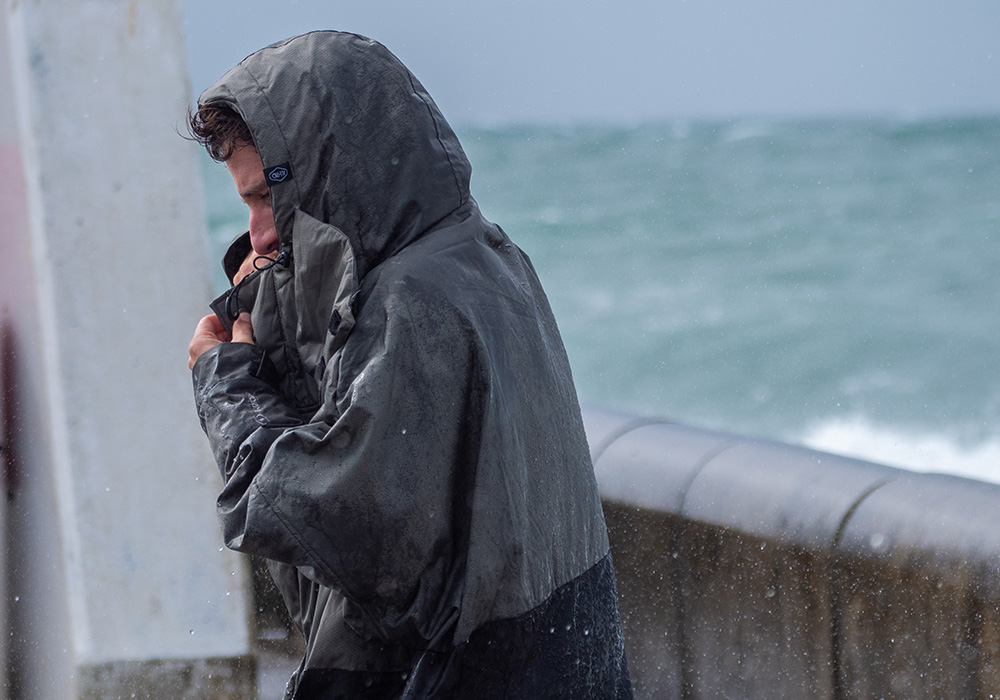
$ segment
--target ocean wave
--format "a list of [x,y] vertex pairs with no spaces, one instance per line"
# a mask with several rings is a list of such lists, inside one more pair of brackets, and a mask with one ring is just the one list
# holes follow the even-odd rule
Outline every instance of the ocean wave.
[[741,122],[734,123],[724,132],[723,141],[727,143],[731,143],[751,139],[764,138],[770,136],[774,129],[768,124],[760,122]]
[[911,431],[873,424],[863,416],[830,419],[814,425],[797,441],[813,449],[919,472],[931,472],[951,474],[993,483],[1000,483],[1000,440],[991,440],[969,445],[950,435],[929,433],[917,434]]

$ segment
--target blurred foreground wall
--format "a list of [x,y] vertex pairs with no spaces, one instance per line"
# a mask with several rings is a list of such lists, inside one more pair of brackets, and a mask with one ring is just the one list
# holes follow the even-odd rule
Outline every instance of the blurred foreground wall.
[[0,2],[0,350],[2,360],[4,448],[2,611],[0,698],[40,700],[107,698],[241,700],[255,693],[241,563],[223,550],[212,507],[221,482],[193,410],[186,345],[212,294],[206,268],[202,182],[195,146],[179,137],[189,96],[180,13],[172,0],[142,3],[124,0]]
[[949,476],[914,473],[794,447],[678,425],[589,410],[584,414],[611,536],[629,657],[637,699],[825,699],[976,700],[1000,697],[1000,486]]

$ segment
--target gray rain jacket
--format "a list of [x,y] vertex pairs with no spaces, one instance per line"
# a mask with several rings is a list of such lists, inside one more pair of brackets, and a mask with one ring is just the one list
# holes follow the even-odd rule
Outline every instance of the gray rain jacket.
[[315,32],[267,47],[245,59],[199,99],[231,105],[247,121],[269,179],[281,262],[253,277],[255,345],[224,343],[200,356],[193,371],[197,409],[226,484],[217,502],[225,543],[235,550],[264,556],[308,647],[287,697],[623,698],[631,696],[605,526],[567,358],[549,305],[528,259],[497,226],[483,219],[468,189],[471,169],[455,135],[417,79],[380,44],[354,34]]

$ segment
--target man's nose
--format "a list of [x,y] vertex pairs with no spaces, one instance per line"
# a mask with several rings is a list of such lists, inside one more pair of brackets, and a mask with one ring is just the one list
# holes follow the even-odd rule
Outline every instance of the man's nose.
[[266,215],[251,216],[250,225],[250,237],[253,251],[259,255],[271,255],[277,251],[279,247],[276,232],[276,228],[271,213],[267,211]]

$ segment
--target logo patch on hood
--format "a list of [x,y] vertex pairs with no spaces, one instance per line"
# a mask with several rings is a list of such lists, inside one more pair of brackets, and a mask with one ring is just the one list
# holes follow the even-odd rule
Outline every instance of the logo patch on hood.
[[292,173],[290,169],[290,164],[285,164],[275,166],[266,170],[265,175],[268,185],[278,184],[293,179]]

